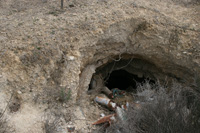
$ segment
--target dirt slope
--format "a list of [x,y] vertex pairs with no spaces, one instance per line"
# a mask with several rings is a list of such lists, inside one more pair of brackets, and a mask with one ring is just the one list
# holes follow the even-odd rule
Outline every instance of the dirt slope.
[[[82,1],[78,0],[73,0],[65,1],[63,10],[60,10],[60,2],[56,0],[47,1],[46,3],[41,0],[0,0],[0,90],[2,97],[0,107],[3,109],[6,105],[4,101],[8,101],[12,91],[16,91],[21,100],[19,110],[13,113],[8,109],[5,115],[10,118],[9,124],[14,128],[16,133],[39,132],[43,132],[44,122],[43,116],[45,112],[61,112],[68,115],[67,120],[63,120],[65,116],[61,115],[61,124],[56,132],[66,132],[67,125],[75,126],[77,132],[90,132],[93,127],[90,125],[98,116],[102,112],[96,105],[92,106],[90,101],[88,101],[86,94],[90,80],[96,68],[105,64],[110,61],[111,57],[115,58],[122,54],[128,54],[138,58],[148,60],[161,69],[163,74],[180,79],[185,83],[192,82],[194,74],[200,72],[200,5],[194,1],[187,1],[149,0],[86,0]],[[62,104],[58,102],[59,93],[60,87],[71,91],[71,99],[66,103]],[[157,77],[162,79],[158,73]]]

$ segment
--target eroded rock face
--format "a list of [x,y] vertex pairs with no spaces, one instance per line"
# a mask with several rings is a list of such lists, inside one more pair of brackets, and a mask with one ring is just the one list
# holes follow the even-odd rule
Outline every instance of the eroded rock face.
[[[133,66],[129,65],[128,71],[132,71],[130,69],[136,65],[136,68],[139,67],[146,69],[143,71],[149,71],[153,73],[160,75],[155,78],[163,79],[167,76],[176,79],[180,82],[184,83],[188,83],[192,82],[195,72],[199,71],[197,60],[194,57],[198,58],[197,48],[199,37],[198,39],[199,32],[188,29],[185,31],[182,27],[169,26],[163,27],[163,25],[158,25],[154,23],[150,23],[143,19],[132,19],[134,18],[114,24],[109,27],[100,38],[97,43],[93,46],[95,50],[89,51],[88,55],[94,55],[91,59],[89,58],[83,59],[83,62],[90,62],[90,64],[95,64],[97,69],[99,66],[103,66],[110,62],[118,62],[123,59],[131,60],[132,59],[140,60],[147,63],[133,63],[136,61],[133,61],[132,65]],[[191,45],[191,40],[196,40],[194,45]],[[112,63],[108,69],[110,71],[113,67]],[[189,40],[186,38],[191,38],[195,36],[195,38]],[[125,66],[128,61],[121,66],[121,67]],[[112,70],[119,69],[117,66]],[[148,66],[148,63],[153,64]],[[154,66],[156,68],[150,68]],[[102,70],[106,72],[106,69]],[[89,61],[85,59],[90,59]]]
[[[42,87],[52,83],[61,86],[72,89],[76,93],[79,88],[79,78],[82,71],[89,65],[94,65],[95,69],[112,61],[120,58],[120,55],[126,54],[133,58],[145,60],[156,66],[164,74],[181,80],[181,82],[191,82],[195,73],[199,72],[199,45],[200,34],[199,19],[199,4],[193,5],[189,4],[186,6],[168,1],[156,2],[158,1],[130,1],[119,3],[112,2],[112,0],[107,2],[100,1],[96,2],[88,0],[86,3],[82,2],[75,2],[76,12],[72,8],[63,13],[55,11],[56,15],[51,14],[46,16],[38,13],[38,11],[32,12],[30,4],[30,10],[26,9],[22,19],[20,16],[16,23],[9,23],[8,26],[2,20],[1,44],[1,73],[7,73],[5,76],[18,88],[25,86],[30,86],[34,88],[38,86]],[[13,21],[19,14],[12,13],[8,18],[8,22]],[[6,8],[2,8],[2,18],[10,11]],[[42,10],[40,5],[37,9],[45,14],[46,10]],[[31,13],[36,17],[31,21],[29,18]],[[85,5],[77,9],[78,5]],[[12,6],[12,3],[8,2],[9,6]],[[96,5],[93,7],[89,6],[92,4]],[[96,13],[91,11],[96,9]],[[54,22],[54,26],[49,23]],[[48,9],[48,6],[43,5]],[[55,3],[48,3],[53,5]],[[112,7],[111,9],[106,7]]]
[[[71,1],[65,4],[74,4],[73,8],[66,6],[64,12],[56,10],[58,7],[56,1],[49,2],[42,4],[37,1],[28,4],[28,1],[24,0],[21,4],[18,0],[20,7],[16,6],[10,1],[7,3],[0,2],[1,9],[0,14],[0,83],[1,90],[20,90],[23,92],[22,97],[22,101],[32,102],[32,97],[38,93],[43,94],[43,89],[50,86],[57,88],[63,87],[72,90],[72,100],[71,104],[78,103],[84,103],[84,107],[88,105],[87,96],[86,92],[90,83],[93,74],[99,72],[99,70],[110,63],[118,62],[121,60],[140,60],[139,63],[133,63],[125,69],[128,71],[137,75],[143,74],[148,71],[156,78],[164,80],[164,75],[185,84],[190,84],[193,80],[194,75],[200,73],[200,11],[199,4],[189,4],[185,0],[181,5],[178,1],[174,2],[164,0],[160,1],[154,0],[150,1],[146,0],[127,0],[118,2],[114,0],[104,1],[101,0]],[[138,74],[131,69],[131,65],[137,67],[143,67]],[[27,8],[22,8],[24,1],[27,1]],[[122,66],[128,62],[121,63]],[[29,91],[34,92],[29,95]],[[11,6],[15,9],[10,10]]]

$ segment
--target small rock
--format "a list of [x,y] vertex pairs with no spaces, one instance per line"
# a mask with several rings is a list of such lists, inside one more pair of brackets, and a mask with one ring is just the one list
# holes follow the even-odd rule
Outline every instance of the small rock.
[[22,94],[22,92],[21,91],[17,91],[18,94]]
[[100,116],[103,117],[106,115],[103,113],[101,113]]
[[72,125],[73,123],[71,121],[67,124]]
[[63,107],[67,106],[65,105],[67,104],[63,103]]
[[69,5],[70,8],[74,7],[76,7],[72,4]]
[[181,56],[180,52],[179,54],[178,52],[177,56]]
[[68,56],[68,60],[74,61],[73,60],[76,58],[73,56]]

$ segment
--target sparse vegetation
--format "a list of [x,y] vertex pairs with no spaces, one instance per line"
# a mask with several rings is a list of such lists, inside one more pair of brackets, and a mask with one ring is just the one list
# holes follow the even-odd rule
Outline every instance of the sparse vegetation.
[[63,130],[62,125],[63,122],[69,122],[71,118],[70,114],[64,110],[61,109],[59,110],[51,108],[50,110],[46,110],[46,112],[43,117],[44,123],[44,132],[47,133],[57,133],[59,131]]
[[68,102],[70,100],[71,96],[71,89],[67,90],[67,92],[64,91],[66,91],[65,88],[61,88],[60,91],[59,101],[64,102]]
[[5,113],[12,99],[13,95],[14,94],[12,94],[5,108],[5,109],[0,111],[0,133],[8,133],[12,132],[12,128],[10,127],[9,126],[7,122],[7,120],[5,116]]
[[[180,78],[181,83],[190,82],[192,75],[195,70],[200,71],[199,66],[200,52],[200,27],[199,23],[200,19],[200,9],[198,4],[199,0],[131,0],[124,1],[108,0],[71,0],[67,1],[61,0],[0,0],[0,95],[0,107],[4,107],[7,96],[12,90],[20,90],[19,97],[14,96],[5,113],[0,113],[0,126],[0,133],[4,133],[12,125],[18,133],[43,132],[43,125],[47,133],[56,132],[57,120],[49,119],[43,121],[39,118],[48,111],[62,112],[61,120],[63,120],[62,126],[65,127],[65,133],[68,125],[76,127],[74,132],[90,132],[95,126],[89,125],[103,114],[115,113],[103,106],[96,104],[93,97],[96,97],[97,93],[90,95],[86,95],[92,74],[98,74],[98,69],[103,72],[99,72],[103,78],[110,72],[101,68],[108,64],[112,71],[116,69],[125,69],[129,72],[142,79],[143,77],[148,76],[162,80],[166,77],[173,78]],[[124,123],[120,121],[107,129],[107,132],[131,132],[132,127],[138,129],[134,132],[167,131],[164,126],[169,127],[170,131],[176,131],[174,126],[169,122],[173,121],[174,125],[178,127],[184,126],[185,131],[192,128],[191,132],[198,132],[200,114],[199,93],[193,91],[173,92],[169,90],[163,90],[162,97],[156,97],[153,101],[149,101],[143,104],[144,109],[137,111],[131,106],[127,114],[128,118]],[[141,65],[136,61],[133,65],[128,62],[134,60],[135,58],[149,61]],[[173,103],[173,95],[178,106],[174,108],[169,108],[170,103]],[[160,95],[160,93],[156,88],[155,95]],[[148,63],[154,64],[148,68]],[[181,94],[177,99],[176,93]],[[179,111],[178,115],[172,111]],[[138,101],[143,98],[138,96]],[[122,58],[124,62],[119,62]],[[154,66],[159,68],[154,70]],[[144,84],[140,86],[144,89]],[[163,128],[158,130],[156,127]],[[168,117],[174,117],[169,120]]]
[[4,117],[4,115],[2,111],[0,113],[0,133],[6,133],[7,129],[7,121]]
[[[166,133],[195,133],[200,132],[200,109],[199,111],[200,102],[199,93],[188,88],[183,87],[179,84],[175,84],[170,88],[164,87],[157,83],[156,86],[151,87],[154,88],[153,95],[151,95],[151,100],[147,100],[139,103],[141,104],[141,109],[136,110],[134,106],[130,106],[126,114],[127,118],[126,121],[122,121],[118,120],[118,122],[107,129],[107,132],[112,133],[116,132],[123,133]],[[151,85],[147,83],[147,84],[138,87],[139,93],[149,88],[146,87]],[[150,96],[145,96],[148,97]]]
[[18,95],[16,91],[14,95],[13,93],[13,97],[11,101],[10,102],[9,106],[8,106],[11,113],[16,112],[20,109],[21,105],[21,99],[19,95],[19,93]]
[[63,9],[63,6],[64,0],[61,0],[61,9]]
[[43,102],[41,103],[46,103],[50,106],[52,106],[50,107],[51,109],[53,105],[54,106],[55,106],[60,103],[62,104],[65,103],[69,102],[69,101],[71,98],[71,89],[67,89],[63,87],[58,86],[56,87],[52,87],[44,88],[44,92],[45,96],[34,97],[37,99],[34,99],[35,104],[36,102],[38,103]]
[[61,118],[57,117],[53,117],[52,115],[46,115],[45,124],[44,122],[44,127],[45,133],[56,133],[57,132],[56,129],[57,128],[59,124],[59,119]]
[[54,16],[58,16],[58,12],[55,11],[51,11],[47,14],[50,14]]

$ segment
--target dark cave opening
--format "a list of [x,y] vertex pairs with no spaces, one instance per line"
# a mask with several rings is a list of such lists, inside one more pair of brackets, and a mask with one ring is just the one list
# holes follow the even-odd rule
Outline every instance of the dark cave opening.
[[[127,91],[131,90],[134,91],[131,89],[135,89],[137,88],[137,84],[139,83],[143,83],[148,79],[144,77],[140,78],[136,75],[130,73],[125,70],[121,70],[123,69],[119,70],[116,70],[112,72],[105,78],[105,85],[110,89],[117,88],[121,90],[125,90]],[[152,81],[151,81],[152,83],[154,82]]]
[[104,86],[108,87],[111,90],[115,88],[126,91],[127,92],[137,92],[137,86],[146,82],[146,81],[154,85],[158,78],[154,76],[154,73],[159,73],[160,71],[153,63],[149,62],[146,60],[138,58],[134,58],[130,55],[121,55],[122,60],[116,61],[111,61],[97,68],[95,73],[92,77],[89,86],[88,91],[93,90],[100,88]]

